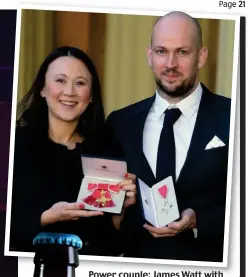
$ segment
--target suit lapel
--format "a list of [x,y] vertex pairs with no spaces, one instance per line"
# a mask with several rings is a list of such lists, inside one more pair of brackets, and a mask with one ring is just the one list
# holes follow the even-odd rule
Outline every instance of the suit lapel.
[[203,85],[203,93],[200,104],[193,133],[191,141],[185,162],[183,166],[178,179],[177,184],[185,174],[192,174],[189,172],[185,172],[186,165],[191,162],[195,164],[201,157],[202,153],[204,153],[207,143],[214,137],[215,131],[215,127],[213,109],[213,103],[211,100],[211,93]]
[[156,96],[154,96],[144,101],[146,102],[144,102],[138,109],[135,114],[133,125],[133,146],[134,151],[135,151],[134,156],[136,160],[136,168],[137,170],[136,175],[146,183],[150,186],[156,183],[156,179],[146,158],[143,151],[143,132],[146,119],[150,109],[154,101],[155,97]]
[[[191,141],[186,160],[180,173],[177,183],[181,181],[182,177],[186,174],[190,174],[190,172],[186,172],[187,163],[194,163],[198,161],[204,151],[207,144],[214,136],[216,127],[215,128],[213,109],[212,93],[208,91],[206,87],[202,85],[203,89],[203,93],[200,104],[195,125]],[[134,120],[132,126],[132,130],[133,138],[131,138],[133,145],[134,152],[133,156],[135,160],[136,167],[136,175],[150,186],[156,183],[156,179],[146,158],[143,151],[143,133],[145,121],[151,107],[156,97],[154,96],[146,100],[145,100],[143,104],[139,106],[135,113]]]

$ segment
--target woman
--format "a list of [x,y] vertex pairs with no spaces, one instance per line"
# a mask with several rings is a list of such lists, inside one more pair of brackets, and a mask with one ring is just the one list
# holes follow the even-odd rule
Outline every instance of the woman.
[[[84,242],[82,253],[90,255],[114,255],[119,254],[119,247],[120,243],[118,231],[123,214],[119,216],[112,216],[99,211],[90,211],[84,210],[84,203],[75,203],[83,176],[80,158],[81,154],[102,154],[95,143],[101,132],[104,122],[104,113],[102,104],[99,79],[92,61],[85,53],[78,49],[71,47],[61,47],[52,52],[42,63],[31,89],[18,106],[18,116],[15,145],[11,224],[10,250],[19,251],[34,251],[32,241],[36,234],[42,231],[47,231],[78,234]],[[127,191],[124,205],[124,209],[135,202],[135,187],[130,175],[120,183],[122,189]]]

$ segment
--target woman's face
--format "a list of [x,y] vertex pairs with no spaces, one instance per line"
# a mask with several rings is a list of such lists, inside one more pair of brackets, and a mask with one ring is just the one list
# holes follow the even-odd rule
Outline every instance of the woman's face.
[[49,122],[57,120],[65,122],[78,122],[79,118],[85,111],[91,101],[91,85],[92,77],[89,71],[83,62],[73,57],[64,56],[66,57],[61,57],[53,61],[49,66],[45,76],[45,86],[41,92],[41,96],[46,98],[48,109]]

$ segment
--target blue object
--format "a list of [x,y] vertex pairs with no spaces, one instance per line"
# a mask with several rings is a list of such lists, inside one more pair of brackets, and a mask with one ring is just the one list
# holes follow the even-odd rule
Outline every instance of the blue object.
[[82,244],[83,245],[82,241],[78,236],[71,234],[56,233],[46,232],[41,232],[35,237],[33,241],[33,245],[50,244],[64,245],[76,247],[74,248],[78,249],[82,248]]

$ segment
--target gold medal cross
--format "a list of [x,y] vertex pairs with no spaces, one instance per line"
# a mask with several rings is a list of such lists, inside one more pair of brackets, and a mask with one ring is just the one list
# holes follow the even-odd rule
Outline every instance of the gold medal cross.
[[106,191],[105,190],[101,190],[100,194],[101,192],[101,197],[96,200],[98,203],[101,203],[101,206],[105,207],[106,206],[106,202],[110,201],[111,199],[112,198],[107,198],[105,195]]

